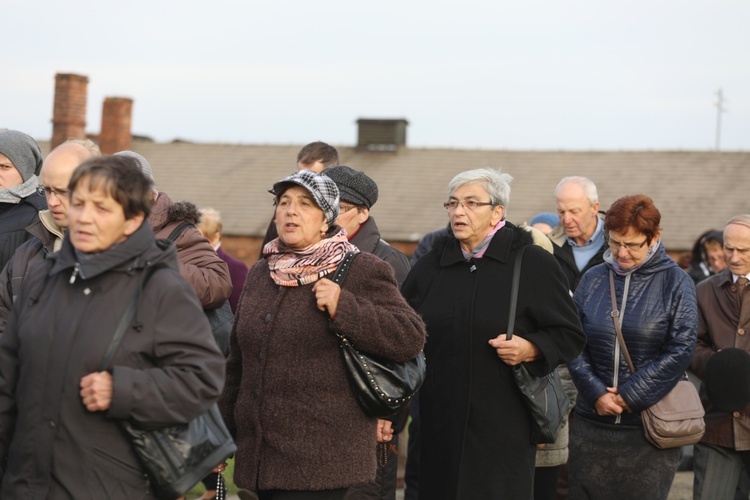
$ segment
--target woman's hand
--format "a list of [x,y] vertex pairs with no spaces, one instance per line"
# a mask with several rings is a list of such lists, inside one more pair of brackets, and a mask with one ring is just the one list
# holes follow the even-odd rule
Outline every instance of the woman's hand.
[[619,395],[617,388],[611,387],[607,387],[607,392],[598,399],[595,405],[595,408],[598,415],[603,416],[609,415],[610,416],[620,415],[625,411],[631,412],[621,395]]
[[510,341],[506,340],[506,334],[502,334],[495,338],[489,340],[489,344],[496,350],[498,355],[502,361],[511,366],[514,366],[524,362],[532,361],[538,358],[540,354],[539,349],[532,343],[517,335],[513,335]]
[[378,419],[377,432],[377,442],[383,443],[391,441],[393,437],[393,433],[392,422],[388,421],[389,420]]
[[92,412],[109,410],[111,403],[113,388],[112,375],[108,372],[104,371],[91,373],[83,377],[80,382],[80,395],[87,410]]
[[322,311],[327,311],[331,319],[335,318],[341,287],[325,277],[316,282],[312,289],[316,296],[318,309]]

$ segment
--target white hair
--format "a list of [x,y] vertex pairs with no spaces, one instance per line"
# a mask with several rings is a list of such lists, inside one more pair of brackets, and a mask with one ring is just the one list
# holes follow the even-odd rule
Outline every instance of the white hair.
[[450,181],[448,188],[448,193],[450,197],[454,191],[460,187],[467,184],[481,184],[490,196],[491,203],[496,206],[500,205],[507,208],[510,198],[510,182],[514,179],[510,175],[491,168],[482,168],[478,169],[461,172]]

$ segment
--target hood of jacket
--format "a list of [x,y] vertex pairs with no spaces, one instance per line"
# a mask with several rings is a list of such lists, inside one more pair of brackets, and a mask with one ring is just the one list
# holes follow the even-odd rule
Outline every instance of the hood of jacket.
[[201,219],[201,214],[197,207],[192,203],[188,201],[173,202],[166,193],[160,192],[152,208],[148,221],[153,229],[154,233],[158,233],[163,228],[173,223],[186,221],[192,223],[197,226]]
[[61,251],[49,257],[53,262],[49,275],[70,270],[71,275],[85,280],[94,278],[108,271],[119,271],[132,274],[148,267],[157,266],[165,266],[177,269],[177,261],[176,250],[173,244],[165,240],[156,240],[149,224],[144,221],[138,229],[124,241],[117,244],[105,251],[95,254],[78,254],[68,238],[64,239]]

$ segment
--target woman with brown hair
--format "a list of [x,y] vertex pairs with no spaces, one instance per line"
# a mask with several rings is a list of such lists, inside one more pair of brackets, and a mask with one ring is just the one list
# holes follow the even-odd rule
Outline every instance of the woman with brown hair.
[[[648,195],[629,195],[616,200],[606,213],[604,225],[609,246],[604,255],[605,262],[589,270],[583,277],[574,295],[587,341],[585,350],[567,366],[580,393],[575,410],[577,419],[570,436],[570,497],[578,499],[644,498],[666,499],[679,462],[680,448],[658,449],[645,439],[640,412],[658,402],[684,377],[696,345],[697,333],[697,309],[694,284],[690,278],[667,254],[661,241],[660,213]],[[624,340],[637,371],[631,374],[617,339],[614,320],[619,320]],[[619,317],[613,320],[610,288],[610,275],[614,280]]]

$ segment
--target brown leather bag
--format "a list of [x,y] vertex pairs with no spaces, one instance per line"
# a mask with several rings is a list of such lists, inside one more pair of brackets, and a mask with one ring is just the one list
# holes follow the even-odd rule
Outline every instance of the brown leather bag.
[[[658,402],[649,408],[641,411],[641,415],[645,437],[655,446],[662,449],[679,447],[698,443],[705,432],[704,409],[697,390],[692,382],[685,380],[680,380],[672,390]],[[619,342],[625,358],[631,372],[636,372],[623,337],[620,324],[620,312],[617,307],[613,274],[610,270],[610,291],[612,303],[612,317]]]

